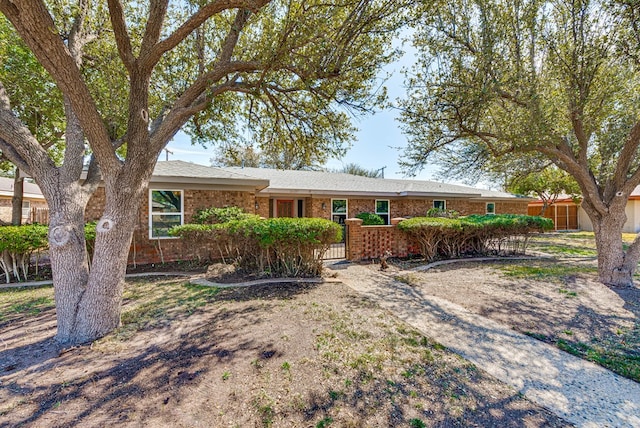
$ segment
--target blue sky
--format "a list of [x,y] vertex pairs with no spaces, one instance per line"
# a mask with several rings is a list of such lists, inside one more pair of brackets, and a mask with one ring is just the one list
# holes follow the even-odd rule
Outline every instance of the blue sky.
[[[402,134],[399,123],[396,119],[398,115],[397,110],[385,110],[366,117],[355,119],[354,124],[359,130],[351,148],[342,159],[332,159],[325,165],[329,168],[338,169],[344,164],[355,163],[366,169],[375,169],[386,167],[384,171],[385,178],[405,178],[397,163],[403,151],[398,147],[405,147],[408,139]],[[203,149],[200,145],[192,145],[188,136],[180,132],[166,147],[174,153],[169,155],[169,160],[182,160],[201,164],[209,165],[214,153],[214,148]],[[410,67],[414,60],[413,49],[409,46],[403,46],[405,53],[396,63],[391,64],[384,70],[383,75],[391,74],[390,78],[383,84],[387,87],[390,100],[405,96],[403,83],[404,78],[401,72],[402,68]],[[417,175],[417,179],[434,179],[434,173],[437,167],[429,166]],[[160,160],[166,159],[164,152]]]

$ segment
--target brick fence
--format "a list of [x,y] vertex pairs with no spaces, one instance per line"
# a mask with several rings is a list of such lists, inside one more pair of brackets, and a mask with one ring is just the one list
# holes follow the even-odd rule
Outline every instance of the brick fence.
[[356,218],[351,218],[346,220],[346,244],[346,258],[352,261],[356,261],[372,259],[378,259],[388,251],[395,257],[405,257],[419,252],[417,243],[413,242],[406,234],[398,229],[397,224],[406,219],[404,218],[395,218],[391,219],[391,225],[381,226],[362,226],[363,220]]

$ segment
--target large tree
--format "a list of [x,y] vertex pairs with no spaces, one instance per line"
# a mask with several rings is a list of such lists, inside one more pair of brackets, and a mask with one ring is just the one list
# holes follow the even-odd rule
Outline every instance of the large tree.
[[630,285],[640,257],[640,237],[624,250],[620,233],[626,220],[625,208],[629,195],[640,182],[640,59],[640,3],[636,1],[543,0],[454,0],[429,7],[416,31],[415,41],[420,53],[418,64],[409,78],[410,96],[404,103],[403,123],[412,143],[405,154],[405,164],[410,170],[418,168],[438,155],[442,158],[454,157],[461,165],[478,163],[490,156],[494,162],[508,162],[527,153],[541,155],[575,178],[583,197],[582,206],[593,224],[598,252],[599,279],[607,285]]
[[[50,208],[49,240],[58,320],[57,340],[62,343],[88,342],[109,332],[119,324],[127,256],[140,205],[159,154],[174,134],[191,120],[192,127],[207,126],[217,139],[232,138],[238,123],[258,107],[272,114],[272,125],[298,136],[312,135],[317,125],[335,126],[337,139],[348,122],[343,106],[359,109],[369,100],[379,68],[394,57],[390,44],[404,2],[389,0],[340,0],[332,3],[319,0],[216,0],[201,2],[154,0],[147,2],[107,0],[106,5],[80,0],[58,10],[49,9],[43,0],[24,2],[0,0],[0,9],[63,94],[66,122],[64,159],[57,165],[16,114],[22,100],[12,99],[0,83],[0,150],[14,163],[32,175],[41,188]],[[100,178],[104,184],[106,200],[103,214],[98,224],[94,255],[89,267],[82,224],[86,205]],[[271,131],[265,118],[265,127],[257,128],[256,136],[269,140]],[[92,161],[83,173],[84,158],[90,152]]]

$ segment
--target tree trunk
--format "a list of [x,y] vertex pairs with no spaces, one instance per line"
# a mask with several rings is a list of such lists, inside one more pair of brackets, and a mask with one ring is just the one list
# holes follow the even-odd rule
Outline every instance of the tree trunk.
[[583,202],[583,207],[589,216],[594,230],[598,256],[598,272],[600,282],[610,286],[623,287],[633,286],[633,276],[640,258],[640,254],[637,250],[638,244],[634,243],[626,253],[623,247],[622,230],[627,218],[624,209],[624,205],[610,205],[607,215],[599,215],[594,210],[590,210]]
[[548,205],[544,200],[542,205],[540,213],[538,215],[541,217],[543,217],[548,207]]
[[[97,226],[95,246],[90,271],[87,262],[87,256],[84,235],[70,233],[71,240],[64,246],[56,246],[52,254],[52,264],[56,294],[56,304],[58,315],[58,327],[57,340],[64,344],[73,344],[90,342],[107,334],[120,325],[122,296],[128,256],[134,229],[137,220],[142,191],[136,188],[131,193],[121,187],[122,192],[107,191],[107,200],[103,216]],[[83,226],[83,210],[74,213],[73,217],[79,219],[78,223],[73,222],[72,231]]]
[[12,219],[11,221],[12,225],[21,225],[22,221],[23,190],[24,184],[24,178],[20,177],[20,170],[16,167],[15,171],[14,182],[14,186],[12,200]]
[[[64,345],[76,342],[74,330],[76,322],[77,310],[78,305],[86,289],[89,276],[89,271],[84,232],[84,212],[85,204],[75,198],[71,189],[61,190],[60,200],[49,201],[50,216],[49,229],[49,251],[52,269],[57,318],[57,331],[56,340]],[[56,203],[59,201],[66,201],[66,203]]]

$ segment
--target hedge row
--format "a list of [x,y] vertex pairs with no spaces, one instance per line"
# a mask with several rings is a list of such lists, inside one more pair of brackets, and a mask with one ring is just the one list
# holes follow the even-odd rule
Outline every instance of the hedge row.
[[0,227],[0,266],[5,276],[7,283],[10,283],[11,272],[18,282],[27,278],[31,257],[34,252],[38,252],[44,250],[48,247],[48,227],[44,225],[34,224],[19,226],[4,226]]
[[531,233],[554,229],[552,220],[536,216],[529,216],[504,214],[502,215],[473,215],[459,218],[417,217],[400,222],[398,227],[418,241],[422,256],[429,260],[433,260],[437,258],[453,258],[468,254],[490,254],[521,253],[525,251],[528,241],[528,237]]
[[[37,254],[48,249],[48,226],[37,224],[28,224],[19,226],[0,226],[0,268],[5,277],[7,283],[11,282],[11,273],[18,282],[27,279],[33,254]],[[96,222],[86,224],[84,228],[87,248],[89,255],[93,253],[96,231]],[[36,275],[37,273],[39,257],[35,257],[35,261]]]
[[342,227],[328,220],[315,218],[277,218],[263,219],[251,217],[244,220],[234,220],[223,223],[209,224],[188,224],[172,228],[169,233],[173,236],[179,236],[194,248],[199,250],[198,258],[210,260],[222,259],[225,263],[233,263],[243,272],[267,276],[295,277],[300,276],[316,276],[321,273],[323,256],[332,243],[341,242]]

